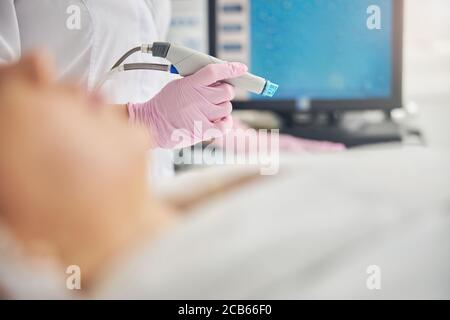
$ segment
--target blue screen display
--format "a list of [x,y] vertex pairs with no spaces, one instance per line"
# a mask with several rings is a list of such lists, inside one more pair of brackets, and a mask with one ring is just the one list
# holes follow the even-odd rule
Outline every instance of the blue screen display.
[[[271,0],[261,1],[251,1],[250,14],[250,63],[252,72],[281,85],[276,97],[282,99],[339,100],[387,98],[391,96],[392,44],[392,0]],[[370,9],[374,6],[379,9],[377,17]],[[252,99],[262,98],[255,95]],[[379,23],[375,29],[374,22]],[[370,28],[367,21],[371,21]]]

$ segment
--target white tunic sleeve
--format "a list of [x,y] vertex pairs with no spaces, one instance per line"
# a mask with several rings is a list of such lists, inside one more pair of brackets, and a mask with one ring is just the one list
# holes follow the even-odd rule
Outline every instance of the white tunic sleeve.
[[0,63],[10,62],[19,57],[21,49],[20,46],[20,36],[17,17],[15,7],[14,0],[2,0],[0,3]]

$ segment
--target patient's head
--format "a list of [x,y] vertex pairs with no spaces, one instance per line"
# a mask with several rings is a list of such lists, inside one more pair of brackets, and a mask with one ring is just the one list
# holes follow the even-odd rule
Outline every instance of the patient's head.
[[[93,235],[114,231],[108,225],[120,224],[135,212],[147,194],[146,171],[146,148],[145,133],[130,127],[122,120],[117,118],[110,112],[105,112],[105,108],[98,99],[90,96],[77,86],[57,83],[50,60],[40,53],[25,58],[17,64],[0,67],[0,221],[7,224],[23,241],[33,243],[44,243],[50,238],[68,246],[72,245],[74,233],[78,233],[78,246],[83,247],[85,241],[93,242]],[[82,235],[89,234],[89,238]]]

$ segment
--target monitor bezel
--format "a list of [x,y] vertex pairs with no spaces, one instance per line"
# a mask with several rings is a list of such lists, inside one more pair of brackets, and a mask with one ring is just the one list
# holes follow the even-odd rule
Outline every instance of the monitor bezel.
[[[265,100],[248,100],[250,101],[238,100],[233,102],[234,108],[243,110],[266,110],[284,112],[300,112],[341,111],[370,110],[383,110],[388,111],[403,107],[403,42],[404,0],[392,0],[393,6],[392,54],[392,86],[391,90],[392,94],[389,98],[383,99],[361,99],[339,100],[313,100],[309,101],[309,107],[305,108],[299,104],[297,100],[279,100],[275,99]],[[216,0],[208,0],[209,23],[209,50],[211,55],[216,56],[217,52],[217,41],[216,37],[217,27],[217,19]]]

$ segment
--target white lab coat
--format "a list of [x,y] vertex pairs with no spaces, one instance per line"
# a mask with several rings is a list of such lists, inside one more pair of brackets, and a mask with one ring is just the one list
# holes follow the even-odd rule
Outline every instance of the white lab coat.
[[[120,56],[130,49],[143,43],[150,43],[163,40],[167,33],[170,20],[170,0],[33,0],[0,0],[0,63],[12,61],[35,48],[42,47],[48,48],[54,56],[62,79],[79,79],[90,88],[94,87]],[[169,75],[163,73],[143,71],[134,71],[117,75],[102,88],[109,103],[144,102],[153,96],[170,80]],[[173,154],[171,150],[152,150],[152,166],[151,175],[154,181],[173,174]],[[150,62],[157,60],[149,56],[140,53],[130,57],[129,62],[145,61]]]

